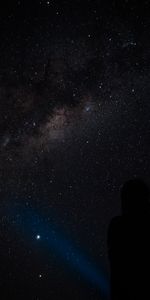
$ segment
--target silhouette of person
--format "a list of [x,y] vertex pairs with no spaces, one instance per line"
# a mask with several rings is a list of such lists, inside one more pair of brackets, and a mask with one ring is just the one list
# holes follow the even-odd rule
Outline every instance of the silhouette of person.
[[122,210],[122,215],[112,219],[108,229],[108,255],[110,263],[111,279],[111,299],[113,300],[150,299],[150,211],[149,196],[150,194],[148,186],[141,179],[137,178],[137,179],[130,180],[125,183],[121,190]]

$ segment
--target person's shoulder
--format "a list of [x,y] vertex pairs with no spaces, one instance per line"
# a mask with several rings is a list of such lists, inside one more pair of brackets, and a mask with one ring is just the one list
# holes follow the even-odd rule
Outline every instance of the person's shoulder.
[[120,230],[122,221],[122,216],[117,216],[113,218],[112,217],[112,221],[111,219],[109,226],[108,227],[108,236],[114,235],[112,234],[115,233],[119,230]]
[[122,221],[122,217],[121,216],[117,216],[113,218],[112,219],[108,227],[107,242],[109,250],[110,248],[111,250],[113,243],[114,245],[114,241],[118,241],[118,237],[120,236],[120,231],[122,226],[121,225]]
[[112,217],[111,223],[110,221],[109,227],[112,227],[113,228],[117,226],[118,228],[118,224],[121,224],[122,222],[122,216],[117,216],[113,218]]

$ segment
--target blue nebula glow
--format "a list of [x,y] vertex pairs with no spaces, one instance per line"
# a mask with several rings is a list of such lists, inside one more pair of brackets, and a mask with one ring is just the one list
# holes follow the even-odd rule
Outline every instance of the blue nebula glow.
[[18,228],[21,234],[30,243],[36,239],[38,241],[42,239],[42,244],[40,241],[40,247],[45,247],[45,249],[52,251],[60,257],[66,263],[69,268],[71,268],[82,276],[83,280],[88,282],[92,285],[96,287],[100,290],[100,294],[105,298],[107,298],[109,294],[109,283],[103,272],[96,267],[81,251],[77,250],[75,246],[73,245],[71,241],[67,240],[62,233],[58,232],[58,225],[57,228],[52,224],[50,224],[42,217],[34,213],[33,210],[28,211],[26,210],[21,211],[23,212],[19,212],[20,218],[20,223],[18,219],[17,228],[18,231]]

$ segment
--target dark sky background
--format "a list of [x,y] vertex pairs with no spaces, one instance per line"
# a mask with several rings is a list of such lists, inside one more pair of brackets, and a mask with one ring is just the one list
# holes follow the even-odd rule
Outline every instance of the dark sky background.
[[142,177],[149,183],[150,161],[149,137],[150,131],[150,87],[149,83],[150,73],[150,2],[146,1],[115,0],[111,1],[90,0],[85,1],[51,0],[21,1],[1,1],[0,8],[0,207],[0,287],[1,299],[25,299],[34,300],[59,299],[98,300],[107,299],[109,287],[109,270],[107,258],[107,229],[111,218],[120,212],[119,189],[126,180],[138,176]]

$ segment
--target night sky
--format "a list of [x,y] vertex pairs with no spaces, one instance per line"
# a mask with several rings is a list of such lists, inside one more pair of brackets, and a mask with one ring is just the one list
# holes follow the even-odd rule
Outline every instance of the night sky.
[[0,209],[0,299],[59,300],[71,299],[82,300],[97,300],[108,299],[109,289],[109,267],[107,255],[107,230],[111,218],[120,213],[119,189],[126,180],[139,176],[149,182],[150,162],[149,136],[150,130],[150,4],[148,0],[139,1],[121,0],[103,1],[93,0],[79,1],[59,0],[23,1],[1,1],[0,8]]

